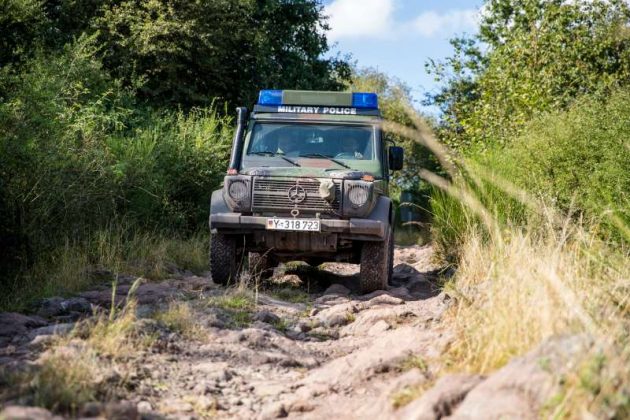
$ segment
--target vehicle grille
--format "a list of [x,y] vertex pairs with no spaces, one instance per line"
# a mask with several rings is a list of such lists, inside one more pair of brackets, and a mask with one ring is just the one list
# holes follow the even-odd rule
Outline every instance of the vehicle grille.
[[[279,179],[271,177],[254,177],[253,192],[253,211],[276,210],[286,210],[287,214],[292,209],[296,208],[300,210],[306,211],[327,213],[340,212],[341,203],[341,181],[335,181],[335,198],[331,203],[321,197],[319,192],[320,182],[318,179],[307,178],[287,179]],[[290,188],[297,184],[306,190],[306,196],[305,200],[297,205],[290,201],[288,197],[288,192]]]

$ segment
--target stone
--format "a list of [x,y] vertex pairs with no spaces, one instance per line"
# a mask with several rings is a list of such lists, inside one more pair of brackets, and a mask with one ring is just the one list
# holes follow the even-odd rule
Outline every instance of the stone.
[[449,375],[440,378],[432,388],[427,391],[418,399],[412,402],[401,410],[396,417],[405,420],[437,420],[451,415],[458,405],[474,387],[483,381],[483,377],[478,375]]
[[153,408],[150,402],[146,401],[140,401],[137,405],[137,411],[140,413],[148,413],[152,411],[154,409]]
[[273,312],[266,310],[261,310],[254,315],[253,319],[256,321],[260,321],[269,324],[271,324],[279,322],[281,318],[273,313]]
[[98,402],[89,402],[85,404],[84,404],[80,411],[81,416],[84,417],[96,417],[100,416],[104,409],[103,404],[102,404]]
[[29,329],[46,326],[47,322],[43,319],[35,316],[28,316],[21,314],[4,312],[6,313],[0,313],[0,337],[12,337],[18,335],[23,335],[27,333]]
[[286,417],[289,415],[283,403],[273,403],[268,405],[262,409],[260,417],[259,416],[260,420],[267,420]]
[[92,308],[89,302],[83,297],[64,298],[58,297],[53,297],[49,298],[43,299],[37,312],[37,315],[44,318],[48,318],[76,313],[82,314],[91,312]]
[[387,294],[382,294],[375,297],[366,302],[364,305],[368,308],[379,305],[400,305],[405,303],[404,300],[397,297],[391,296]]
[[367,334],[371,336],[379,335],[380,334],[392,328],[391,327],[386,321],[382,320],[377,321],[368,331]]
[[75,328],[75,323],[63,323],[59,324],[54,324],[32,330],[30,333],[30,336],[33,337],[49,335],[58,335],[63,336],[68,334]]
[[348,296],[350,294],[350,290],[344,286],[340,284],[333,284],[326,289],[323,294],[324,295]]
[[53,416],[51,412],[43,408],[37,407],[15,406],[6,406],[0,413],[0,419],[7,420],[52,420],[61,419],[61,417]]
[[540,410],[552,395],[556,395],[560,390],[559,379],[575,368],[575,362],[582,355],[587,353],[588,349],[592,344],[592,340],[588,337],[583,335],[554,337],[545,341],[534,350],[521,357],[513,359],[508,364],[491,375],[483,382],[469,392],[464,400],[453,414],[453,419],[465,419],[482,417],[488,419],[518,418],[531,419],[539,418]]
[[274,283],[281,284],[285,284],[294,286],[298,286],[302,284],[302,281],[298,275],[294,274],[285,274],[281,276],[281,277],[273,279]]
[[140,415],[136,405],[130,402],[124,401],[119,402],[112,402],[105,405],[105,417],[109,420],[129,420],[140,419]]

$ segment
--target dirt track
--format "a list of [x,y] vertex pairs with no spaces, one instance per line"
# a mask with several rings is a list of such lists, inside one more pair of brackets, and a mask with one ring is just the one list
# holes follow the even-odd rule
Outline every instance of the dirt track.
[[[451,301],[441,290],[437,267],[433,265],[431,247],[396,248],[393,285],[387,290],[361,296],[351,291],[358,267],[335,263],[316,269],[301,265],[276,272],[274,285],[239,293],[216,285],[209,278],[183,273],[163,282],[142,284],[134,293],[133,329],[151,337],[150,344],[128,353],[114,348],[115,355],[100,353],[95,369],[99,372],[88,380],[98,382],[100,401],[79,404],[64,415],[117,419],[204,418],[266,419],[284,417],[314,419],[402,418],[407,419],[536,418],[541,407],[558,391],[557,375],[571,366],[571,360],[584,351],[585,337],[560,337],[513,361],[489,377],[464,374],[442,375],[441,354],[455,336],[440,321]],[[69,299],[54,298],[43,301],[36,316],[0,312],[0,372],[39,372],[46,357],[54,351],[73,363],[93,345],[80,332],[93,311],[104,311],[111,305],[111,287],[104,286]],[[0,382],[0,418],[52,419],[50,411],[38,408],[28,384],[20,388],[1,377]],[[123,307],[135,278],[122,276],[115,298]],[[173,308],[185,308],[185,312],[173,312]],[[170,313],[177,323],[164,318]]]
[[[209,278],[184,275],[177,279],[142,285],[136,293],[138,322],[159,331],[159,338],[152,348],[128,363],[132,386],[124,399],[148,414],[180,418],[209,416],[245,418],[269,418],[298,415],[307,418],[361,418],[393,414],[392,401],[406,386],[419,384],[431,377],[431,360],[439,355],[446,338],[437,323],[446,306],[437,283],[431,248],[412,247],[396,249],[394,282],[390,290],[357,297],[352,291],[358,267],[344,264],[330,264],[319,270],[297,267],[277,275],[279,281],[302,281],[302,285],[287,287],[275,286],[259,293],[245,322],[234,322],[232,310],[210,303],[226,293],[225,289],[217,286]],[[44,304],[36,316],[10,319],[15,331],[0,331],[0,340],[4,339],[0,362],[6,367],[37,363],[37,358],[53,331],[63,334],[70,330],[76,317],[83,301],[93,306],[108,307],[112,290],[105,287],[84,293],[75,300],[52,300]],[[202,334],[192,338],[163,329],[153,318],[156,312],[167,310],[167,302],[182,301],[190,308]],[[117,290],[117,298],[122,304],[131,285],[132,278],[124,278]]]

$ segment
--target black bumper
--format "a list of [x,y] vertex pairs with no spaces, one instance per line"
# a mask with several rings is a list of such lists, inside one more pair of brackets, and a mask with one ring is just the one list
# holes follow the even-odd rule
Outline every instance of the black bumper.
[[[362,240],[384,240],[387,226],[379,220],[351,218],[347,220],[341,219],[320,219],[321,233],[327,234],[334,233],[351,238],[355,237]],[[239,213],[219,213],[210,215],[210,226],[212,230],[217,230],[223,233],[250,233],[256,231],[266,231],[268,217],[262,216],[244,216]]]

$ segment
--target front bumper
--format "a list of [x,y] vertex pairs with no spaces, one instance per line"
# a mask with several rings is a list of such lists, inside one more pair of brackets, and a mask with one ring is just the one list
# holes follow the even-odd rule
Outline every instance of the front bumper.
[[[377,220],[352,218],[347,220],[341,219],[320,219],[321,233],[326,234],[336,233],[343,237],[365,240],[384,240],[386,227],[381,221]],[[254,231],[265,231],[268,217],[262,216],[244,216],[239,213],[219,213],[210,215],[210,226],[212,230],[216,229],[224,233],[250,233]],[[280,232],[278,231],[269,231],[272,232]]]

